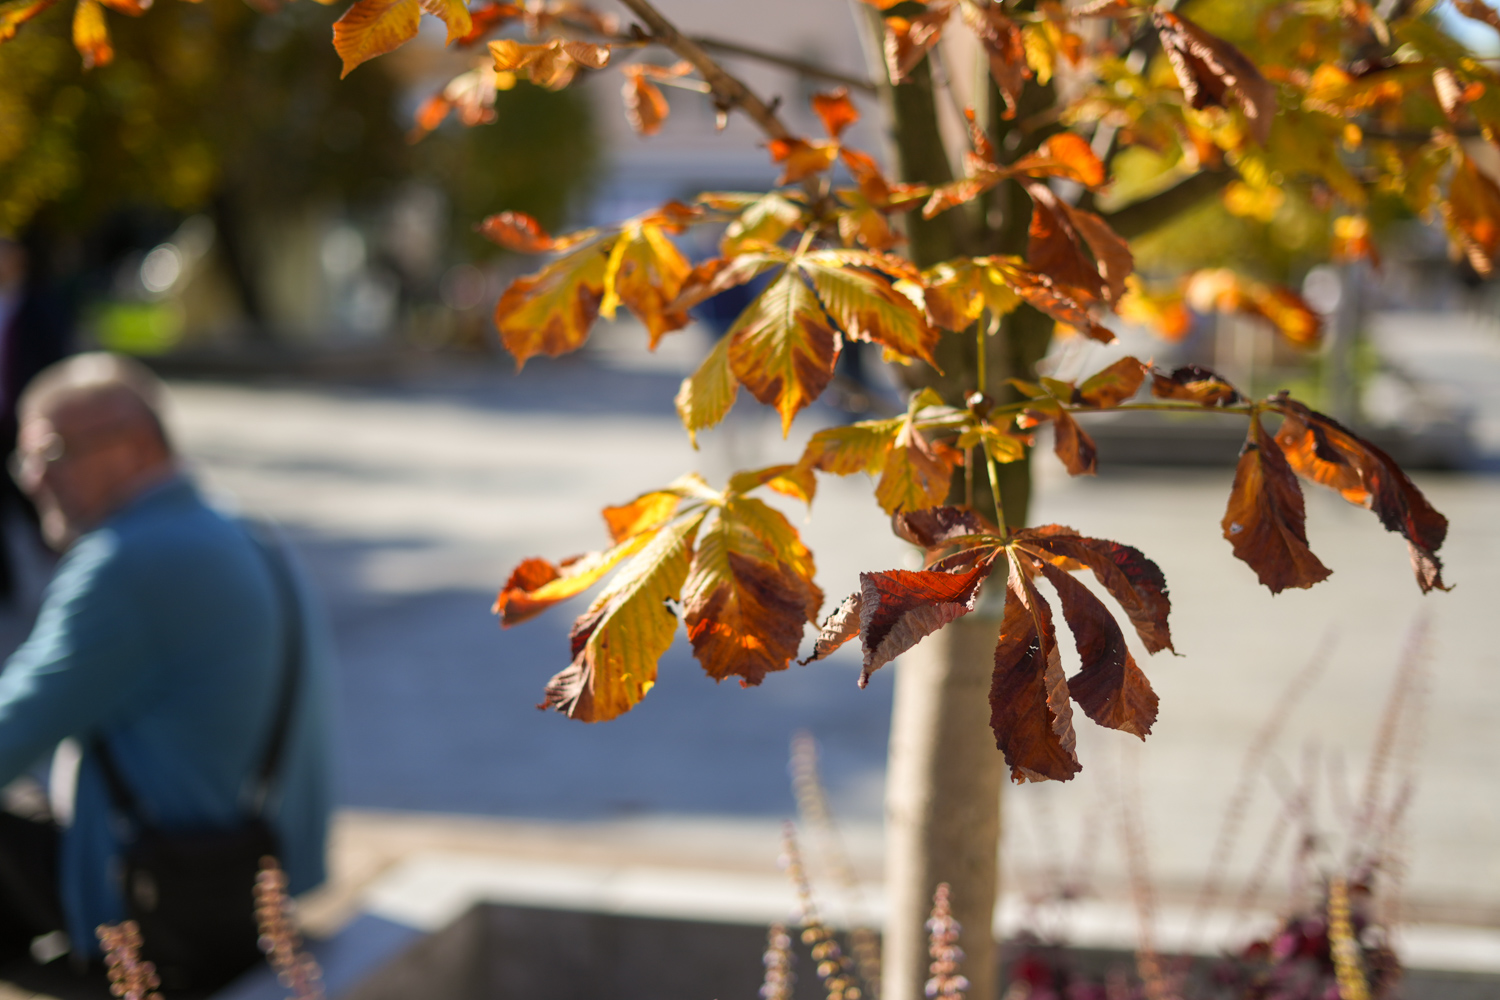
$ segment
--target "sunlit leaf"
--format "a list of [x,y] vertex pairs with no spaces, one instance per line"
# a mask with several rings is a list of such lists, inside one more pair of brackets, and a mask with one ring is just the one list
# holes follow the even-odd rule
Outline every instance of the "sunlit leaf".
[[894,16],[884,18],[883,52],[890,81],[894,84],[904,83],[909,74],[922,60],[941,37],[942,30],[955,5],[945,0],[939,0],[928,6],[927,10],[912,19]]
[[495,322],[503,344],[516,359],[520,369],[531,356],[542,354],[555,357],[582,347],[598,314],[603,292],[609,240],[586,245],[565,255],[534,274],[517,279],[501,297],[496,307]]
[[927,323],[922,309],[909,298],[896,289],[888,276],[870,265],[904,269],[904,263],[851,250],[826,250],[803,255],[798,258],[798,265],[811,282],[819,300],[847,338],[880,344],[896,353],[924,360],[937,368],[933,353],[940,334]]
[[1460,153],[1443,209],[1444,217],[1453,240],[1463,251],[1471,266],[1481,275],[1488,276],[1493,272],[1497,253],[1500,249],[1500,187],[1480,170],[1474,160],[1465,153]]
[[981,584],[991,571],[992,561],[988,560],[961,572],[893,570],[886,572],[861,574],[860,608],[861,634],[864,654],[860,685],[865,686],[873,672],[894,659],[928,635],[954,620],[972,611],[978,599]]
[[1286,416],[1275,438],[1290,467],[1302,476],[1338,491],[1349,502],[1373,511],[1386,529],[1400,534],[1408,540],[1415,577],[1424,593],[1434,589],[1447,589],[1441,578],[1441,562],[1436,554],[1447,536],[1448,520],[1436,511],[1396,463],[1382,450],[1359,437],[1333,419],[1287,399],[1278,408]]
[[1014,118],[1024,83],[1032,74],[1027,62],[1023,36],[1020,26],[1005,14],[1000,4],[964,3],[961,9],[965,21],[983,46],[989,61],[990,73],[1006,104],[1005,119]]
[[572,82],[579,68],[600,69],[609,63],[610,46],[557,38],[542,44],[525,44],[509,38],[491,41],[488,45],[496,71],[524,73],[533,84],[551,89],[562,89]]
[[627,120],[635,131],[643,135],[656,135],[671,110],[663,93],[645,74],[640,64],[624,66],[623,72],[625,80],[622,91]]
[[1217,373],[1198,365],[1183,365],[1166,374],[1156,371],[1152,372],[1152,392],[1156,398],[1188,401],[1204,406],[1229,406],[1243,401],[1238,391]]
[[1254,569],[1262,584],[1276,594],[1288,588],[1308,588],[1332,574],[1309,549],[1306,536],[1304,499],[1296,478],[1282,451],[1264,430],[1258,417],[1252,417],[1250,433],[1239,459],[1229,502],[1222,523],[1224,537],[1230,541],[1235,555]]
[[1018,540],[1030,552],[1065,569],[1084,566],[1090,569],[1100,583],[1123,608],[1149,653],[1172,649],[1168,619],[1170,608],[1167,584],[1159,567],[1135,548],[1112,541],[1081,536],[1071,529],[1056,524],[1022,531]]
[[1189,105],[1198,109],[1213,106],[1227,107],[1231,100],[1243,111],[1258,142],[1264,145],[1269,137],[1272,123],[1277,113],[1276,90],[1249,59],[1233,45],[1207,32],[1181,15],[1157,7],[1152,9],[1152,17],[1164,50],[1168,55]]
[[650,338],[649,346],[653,351],[664,334],[687,325],[688,313],[675,303],[684,282],[692,268],[658,223],[641,222],[628,225],[614,242],[607,261],[599,313],[606,318],[613,318],[618,304],[624,304],[646,326]]
[[815,143],[799,138],[770,140],[768,146],[773,162],[783,164],[783,172],[777,182],[781,185],[796,183],[808,177],[828,170],[836,159],[839,151],[839,144],[833,140]]
[[693,375],[684,380],[675,399],[675,405],[680,418],[696,449],[696,432],[716,425],[723,420],[732,407],[738,390],[738,384],[730,369],[728,352],[730,345],[729,337],[722,337]]
[[1010,168],[1013,173],[1041,177],[1050,176],[1064,178],[1089,187],[1099,187],[1106,179],[1106,168],[1084,138],[1073,132],[1061,132],[1050,137],[1034,152],[1019,159]]
[[78,0],[74,13],[72,28],[72,38],[74,46],[83,58],[83,65],[86,70],[108,65],[115,58],[102,5],[96,0]]
[[585,722],[606,721],[629,711],[655,685],[657,662],[671,644],[678,622],[667,602],[678,601],[693,553],[693,543],[704,516],[702,511],[661,528],[613,579],[573,627],[570,637],[574,661],[547,684],[543,705]]
[[832,378],[834,365],[840,349],[839,336],[815,296],[799,274],[789,269],[768,286],[738,319],[727,335],[729,365],[734,377],[761,402],[775,407],[780,415],[784,434],[788,432],[795,414],[815,401]]
[[58,0],[8,0],[0,5],[0,43],[14,38],[19,27],[53,5]]

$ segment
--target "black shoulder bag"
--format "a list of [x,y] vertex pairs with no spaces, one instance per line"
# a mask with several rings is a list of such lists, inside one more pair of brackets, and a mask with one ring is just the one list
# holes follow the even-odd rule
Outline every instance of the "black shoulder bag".
[[256,538],[270,566],[283,609],[284,627],[282,678],[270,739],[255,780],[252,815],[235,828],[166,832],[147,820],[100,736],[92,744],[116,809],[132,822],[138,836],[123,858],[124,889],[128,917],[140,924],[143,957],[155,964],[165,990],[210,990],[226,983],[260,959],[253,896],[254,881],[263,857],[280,855],[277,838],[264,816],[266,802],[285,752],[303,656],[301,608],[284,554],[273,539]]

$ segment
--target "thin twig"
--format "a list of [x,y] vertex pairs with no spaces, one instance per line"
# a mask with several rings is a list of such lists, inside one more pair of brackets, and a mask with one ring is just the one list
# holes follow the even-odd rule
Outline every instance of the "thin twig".
[[723,111],[739,109],[751,118],[771,139],[791,139],[793,135],[772,109],[736,77],[729,73],[712,58],[701,44],[683,34],[647,0],[619,0],[644,23],[654,41],[668,48],[695,67],[712,89],[715,101]]
[[868,79],[823,67],[811,62],[739,43],[706,36],[693,36],[692,41],[705,49],[727,55],[739,56],[787,69],[805,77],[828,80],[865,93],[874,94],[877,90],[876,85]]

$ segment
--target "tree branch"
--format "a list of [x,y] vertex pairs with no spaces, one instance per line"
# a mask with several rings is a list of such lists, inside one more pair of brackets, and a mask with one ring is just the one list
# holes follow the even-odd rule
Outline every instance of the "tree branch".
[[1139,200],[1113,212],[1102,215],[1106,222],[1120,235],[1128,239],[1144,235],[1208,197],[1217,193],[1238,176],[1235,171],[1221,168],[1199,172],[1158,193]]
[[826,80],[843,85],[851,89],[872,94],[876,93],[876,85],[869,80],[822,67],[810,62],[731,41],[702,36],[696,36],[691,40],[707,50],[738,56],[781,67],[806,77]]
[[723,69],[705,50],[701,44],[685,36],[647,0],[619,0],[644,23],[650,34],[650,40],[666,47],[694,66],[709,85],[716,104],[723,110],[738,108],[751,118],[771,139],[789,139],[794,137],[772,109],[739,80]]

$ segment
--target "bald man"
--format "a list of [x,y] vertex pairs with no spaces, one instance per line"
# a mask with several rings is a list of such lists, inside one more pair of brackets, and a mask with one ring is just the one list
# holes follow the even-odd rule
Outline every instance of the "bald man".
[[322,882],[330,794],[327,714],[329,673],[326,637],[296,586],[301,615],[289,615],[271,555],[238,522],[210,508],[183,473],[160,418],[161,384],[140,364],[109,354],[84,354],[41,372],[21,398],[19,441],[11,473],[37,506],[47,542],[63,553],[31,635],[0,671],[0,785],[10,782],[70,737],[84,747],[66,830],[0,813],[0,951],[54,954],[63,929],[75,958],[98,956],[94,928],[127,916],[118,872],[137,830],[119,815],[95,747],[99,740],[151,825],[169,831],[232,829],[247,818],[249,788],[270,744],[289,658],[283,645],[292,617],[304,621],[284,758],[266,808],[294,894]]

